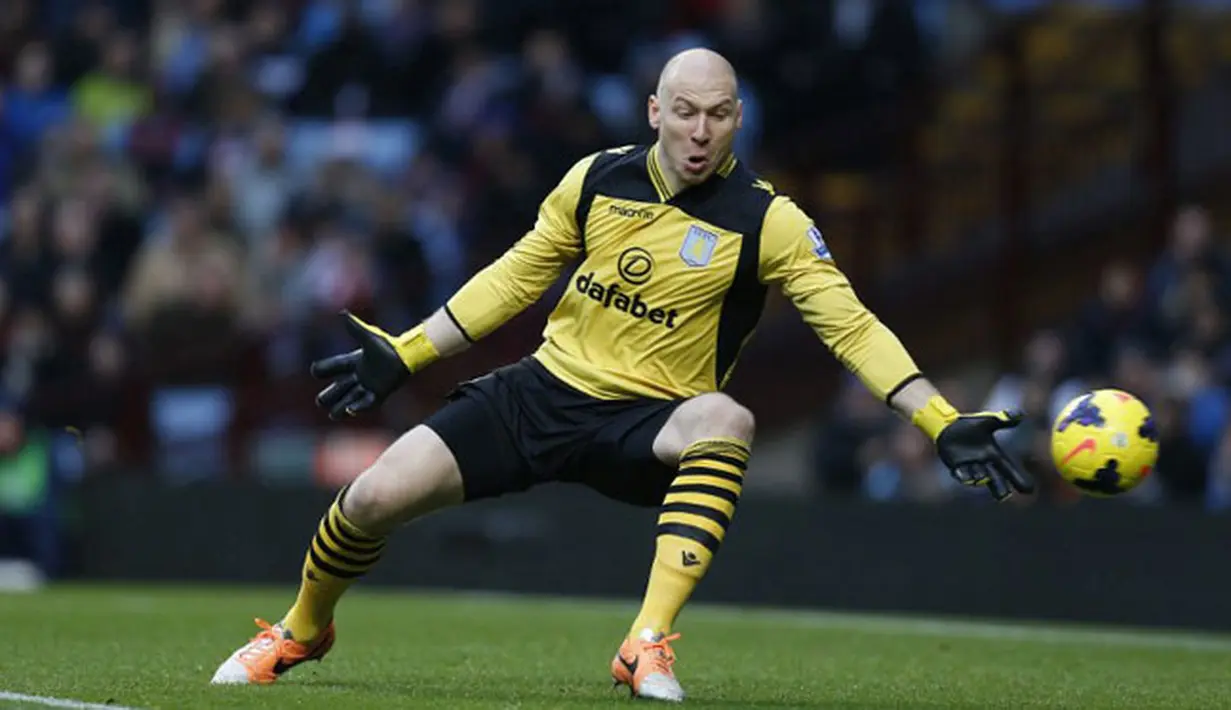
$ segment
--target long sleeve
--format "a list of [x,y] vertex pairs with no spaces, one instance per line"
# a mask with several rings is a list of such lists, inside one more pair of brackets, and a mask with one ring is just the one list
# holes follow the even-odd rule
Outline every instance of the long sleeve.
[[844,366],[857,376],[882,401],[901,385],[919,374],[918,367],[897,336],[876,317],[858,298],[848,279],[835,263],[820,232],[803,211],[788,198],[778,195],[768,208],[762,230],[760,275],[763,282],[778,285],[801,313],[804,320]]
[[596,155],[591,155],[575,164],[541,204],[535,226],[498,259],[476,274],[449,299],[445,308],[470,341],[477,341],[517,315],[536,301],[557,279],[565,267],[581,253],[580,229],[576,221],[576,211],[585,176]]

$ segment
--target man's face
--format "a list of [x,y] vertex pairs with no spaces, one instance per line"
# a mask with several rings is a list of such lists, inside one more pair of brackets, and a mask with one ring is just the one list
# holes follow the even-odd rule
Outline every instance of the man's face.
[[708,178],[730,153],[736,132],[742,124],[742,105],[738,100],[731,82],[715,78],[696,81],[680,80],[665,88],[660,95],[651,96],[649,102],[649,118],[651,126],[656,129],[666,159],[663,169],[671,172],[684,185],[698,184]]

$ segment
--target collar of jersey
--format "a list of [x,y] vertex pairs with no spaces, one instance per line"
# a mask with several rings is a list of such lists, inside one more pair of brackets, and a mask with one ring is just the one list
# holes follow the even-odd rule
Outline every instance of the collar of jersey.
[[[656,141],[647,152],[647,167],[648,173],[660,200],[666,202],[678,194],[671,191],[670,185],[662,171],[657,157],[659,145]],[[736,156],[732,153],[724,161],[715,172],[723,178],[729,177],[737,162]]]

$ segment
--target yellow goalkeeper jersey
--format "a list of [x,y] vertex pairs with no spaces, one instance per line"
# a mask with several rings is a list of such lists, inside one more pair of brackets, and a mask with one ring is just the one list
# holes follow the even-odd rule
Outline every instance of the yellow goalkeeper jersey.
[[618,147],[588,156],[575,164],[542,203],[535,226],[498,259],[470,279],[446,304],[447,313],[472,342],[480,339],[536,301],[571,266],[577,266],[543,331],[544,341],[533,355],[552,373],[577,389],[599,399],[651,398],[676,399],[722,389],[730,377],[742,348],[754,331],[770,287],[780,288],[837,358],[879,396],[886,397],[919,372],[897,338],[860,301],[830,253],[818,228],[796,204],[731,156],[707,181],[672,194],[659,166],[656,145]]

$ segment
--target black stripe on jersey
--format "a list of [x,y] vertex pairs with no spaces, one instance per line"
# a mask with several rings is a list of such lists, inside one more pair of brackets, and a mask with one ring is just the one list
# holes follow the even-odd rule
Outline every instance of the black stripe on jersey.
[[752,185],[757,176],[738,162],[730,177],[725,178],[716,175],[701,184],[683,190],[670,199],[669,204],[699,219],[710,223],[722,229],[742,234],[746,238],[750,235],[759,235],[772,195]]
[[754,186],[758,176],[737,161],[729,177],[715,176],[698,186],[684,190],[670,200],[669,204],[725,230],[742,234],[741,248],[735,272],[723,302],[717,334],[715,381],[720,387],[732,370],[741,348],[756,326],[764,306],[768,288],[760,282],[759,272],[761,232],[765,215],[774,196],[767,191]]
[[[757,188],[747,187],[754,194],[755,200],[756,225],[744,232],[735,274],[723,302],[718,330],[715,381],[721,388],[731,374],[741,349],[754,330],[763,311],[768,288],[760,281],[759,268],[761,245],[761,227],[772,196]],[[737,165],[733,178],[747,172]]]
[[673,535],[698,542],[715,554],[721,545],[721,541],[711,533],[703,529],[679,523],[662,523],[657,526],[657,535]]
[[718,330],[715,381],[721,388],[732,373],[743,344],[752,334],[759,320],[765,304],[767,289],[758,279],[758,266],[760,246],[759,233],[754,240],[745,235],[735,277],[724,301]]
[[600,152],[591,164],[583,181],[575,213],[583,254],[585,249],[588,216],[595,196],[601,194],[609,197],[657,204],[659,199],[651,181],[646,164],[647,146],[638,146],[628,151],[617,150]]

